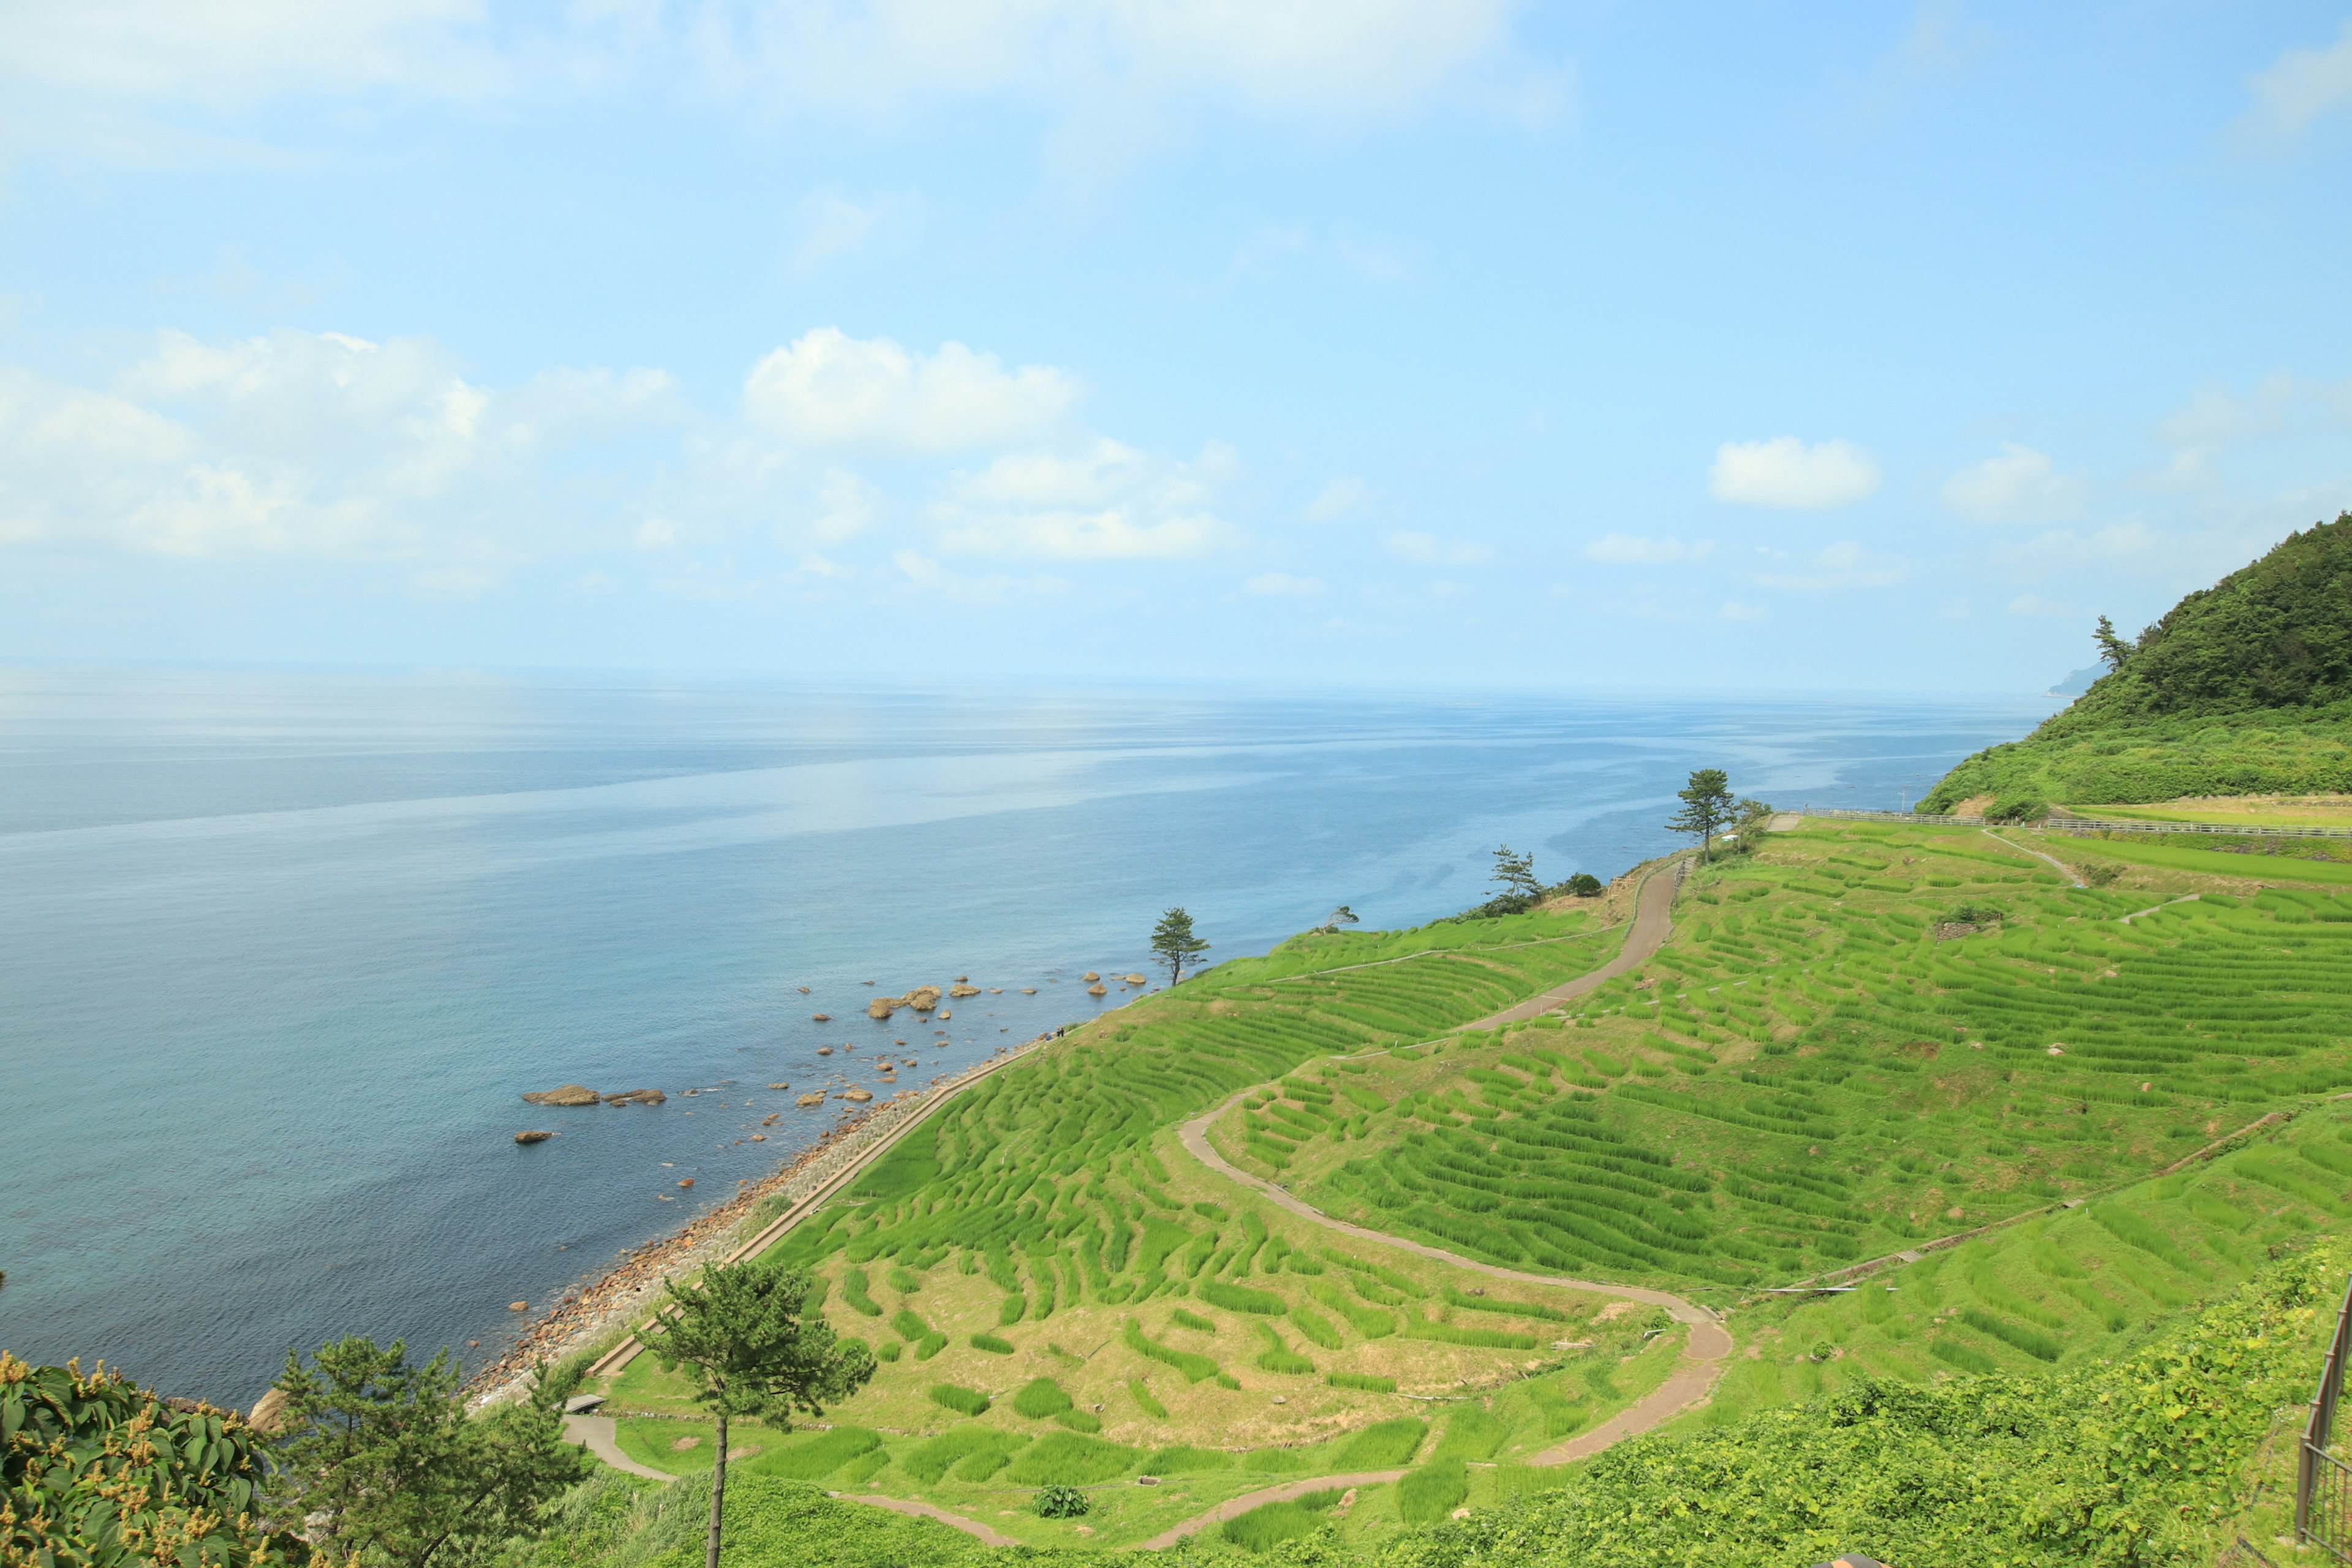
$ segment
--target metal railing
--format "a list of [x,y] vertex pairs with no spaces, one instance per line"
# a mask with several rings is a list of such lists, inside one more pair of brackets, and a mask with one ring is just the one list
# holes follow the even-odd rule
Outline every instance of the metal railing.
[[1804,808],[1799,815],[1834,818],[1864,819],[1923,825],[1982,826],[2031,826],[2074,834],[2095,832],[2149,834],[2180,834],[2281,838],[2352,838],[2352,826],[2286,826],[2084,817],[2059,814],[2031,823],[1993,824],[1982,817],[1852,808]]
[[2347,1291],[2300,1447],[2294,1524],[2297,1542],[2315,1542],[2339,1561],[2352,1563],[2352,1468],[2331,1454],[2332,1426],[2342,1392],[2347,1354],[2352,1352],[2352,1281],[2347,1281]]

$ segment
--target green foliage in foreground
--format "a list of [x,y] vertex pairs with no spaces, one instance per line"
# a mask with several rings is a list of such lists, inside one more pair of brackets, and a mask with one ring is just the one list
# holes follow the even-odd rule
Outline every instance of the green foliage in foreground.
[[1979,794],[2024,800],[2126,804],[2208,794],[2352,792],[2352,522],[2351,512],[2288,538],[2260,561],[2182,600],[2129,646],[2116,649],[2121,665],[2023,742],[1992,748],[1965,761],[1921,801],[1920,809],[1937,813]]
[[262,1466],[255,1434],[236,1414],[212,1409],[173,1410],[151,1393],[104,1369],[86,1377],[75,1367],[33,1366],[0,1352],[0,1563],[100,1568],[161,1561],[193,1568],[220,1568],[268,1561],[302,1562],[309,1552],[299,1541],[267,1537],[256,1520]]

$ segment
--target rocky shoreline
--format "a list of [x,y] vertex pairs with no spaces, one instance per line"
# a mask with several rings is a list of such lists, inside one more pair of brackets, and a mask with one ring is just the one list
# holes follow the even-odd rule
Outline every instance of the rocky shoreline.
[[751,1237],[742,1233],[744,1222],[756,1205],[773,1195],[785,1197],[784,1213],[864,1159],[907,1119],[979,1076],[1058,1037],[1059,1031],[1049,1031],[923,1089],[908,1089],[844,1119],[788,1163],[673,1233],[633,1250],[593,1285],[572,1290],[534,1320],[503,1353],[474,1373],[467,1384],[468,1403],[478,1406],[521,1396],[536,1366],[574,1354],[619,1328],[634,1325],[661,1293],[662,1283],[726,1258]]

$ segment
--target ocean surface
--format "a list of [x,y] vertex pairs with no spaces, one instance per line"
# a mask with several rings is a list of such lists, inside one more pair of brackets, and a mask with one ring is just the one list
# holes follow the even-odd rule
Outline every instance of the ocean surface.
[[[1206,695],[1155,690],[869,690],[597,677],[303,674],[36,667],[0,671],[0,1346],[37,1362],[101,1358],[164,1390],[249,1405],[293,1348],[354,1331],[488,1360],[517,1327],[509,1301],[544,1302],[785,1159],[830,1116],[790,1102],[882,1054],[919,1056],[913,1083],[1122,1000],[1087,997],[1080,974],[1148,969],[1146,938],[1162,909],[1187,906],[1217,958],[1258,952],[1347,903],[1370,926],[1412,925],[1481,900],[1496,844],[1534,850],[1540,876],[1612,875],[1678,842],[1660,826],[1690,768],[1723,765],[1739,791],[1780,805],[1899,805],[1968,752],[2027,730],[2052,704]],[[866,999],[967,974],[990,992],[956,1005],[941,1042],[910,1016],[871,1023]],[[661,1108],[542,1110],[517,1097],[562,1083],[667,1091]],[[526,1127],[561,1133],[533,1148],[511,1142]],[[765,1144],[747,1129],[782,1110]]]

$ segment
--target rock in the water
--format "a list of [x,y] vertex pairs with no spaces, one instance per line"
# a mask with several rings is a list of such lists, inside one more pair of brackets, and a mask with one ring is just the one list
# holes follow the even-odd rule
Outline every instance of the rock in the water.
[[768,1089],[774,1091],[781,1091],[789,1089],[791,1086],[788,1082],[772,1082],[767,1086]]
[[960,981],[949,989],[948,995],[954,998],[961,998],[981,994],[978,988]]
[[641,1089],[604,1096],[604,1101],[609,1105],[643,1104],[664,1104],[667,1097],[665,1092],[656,1089]]
[[872,1093],[861,1087],[852,1089],[843,1092],[841,1098],[846,1100],[862,1103],[872,1100]]
[[1100,977],[1097,972],[1087,972],[1081,977],[1085,982],[1091,983],[1098,981]]
[[1036,988],[1033,987],[1024,987],[1021,989],[1021,994],[1027,995],[1034,995],[1038,994]]
[[1131,973],[1124,976],[1124,982],[1130,985],[1142,985],[1148,984],[1148,977],[1142,973]]
[[924,984],[914,988],[898,1000],[899,1005],[919,1012],[928,1012],[937,1006],[942,995],[940,988],[935,985]]
[[869,1001],[866,1009],[869,1017],[878,1020],[885,1020],[890,1017],[894,1010],[895,998],[877,997]]
[[755,1133],[751,1136],[751,1141],[755,1142],[762,1142],[766,1141],[766,1135],[763,1133]]
[[799,993],[804,994],[811,994],[812,988],[806,985],[796,987]]
[[554,1136],[553,1132],[547,1131],[531,1130],[520,1131],[514,1134],[514,1142],[518,1144],[533,1144],[547,1141]]
[[682,1189],[689,1189],[695,1185],[695,1178],[690,1177],[678,1180],[677,1185]]
[[829,1014],[820,1012],[811,1016],[814,1022],[828,1022],[832,1020]]
[[561,1106],[579,1106],[601,1103],[602,1097],[594,1090],[577,1084],[567,1084],[548,1091],[525,1092],[521,1098],[532,1104]]
[[509,1310],[512,1311],[523,1311],[528,1310],[528,1303],[523,1300],[517,1300],[509,1303]]
[[1098,996],[1107,995],[1107,986],[1097,983],[1088,987],[1088,994]]
[[821,1091],[803,1094],[796,1099],[795,1105],[800,1108],[811,1108],[822,1105],[825,1100],[825,1095]]
[[823,1056],[828,1056],[833,1054],[833,1047],[819,1047],[817,1050],[816,1054]]

